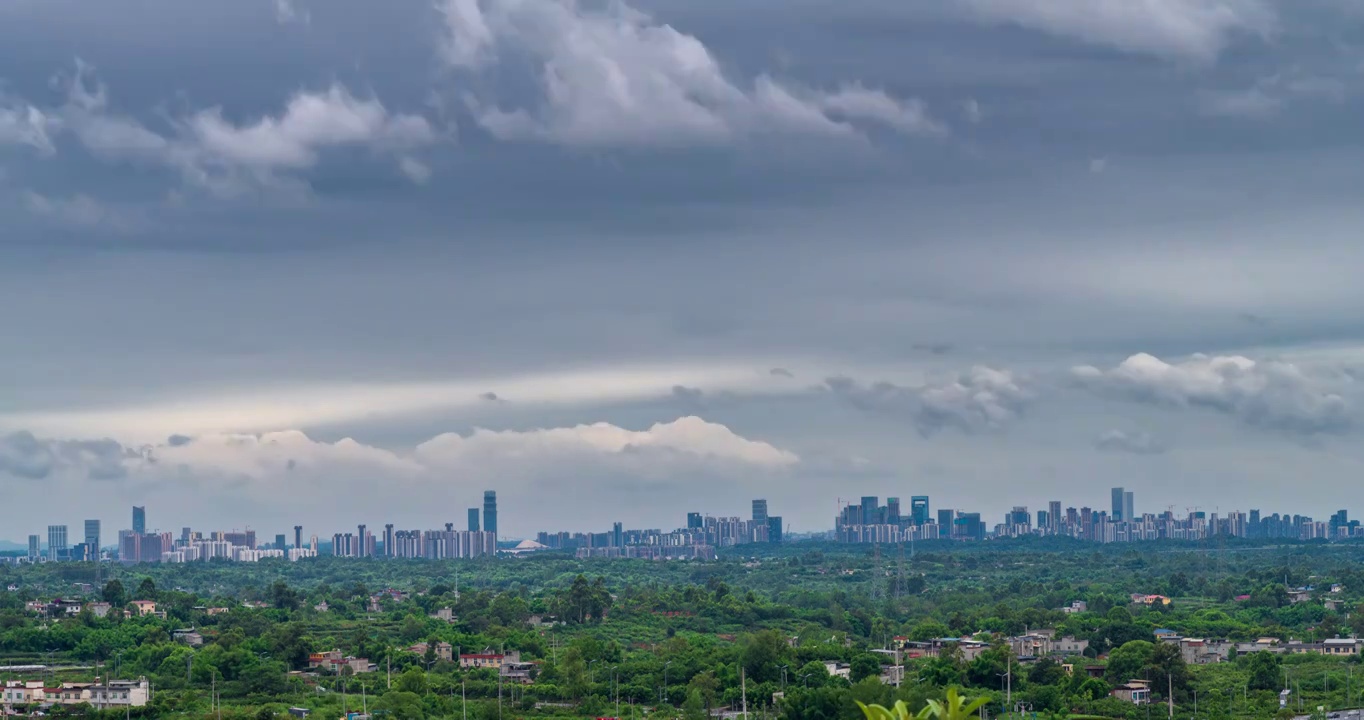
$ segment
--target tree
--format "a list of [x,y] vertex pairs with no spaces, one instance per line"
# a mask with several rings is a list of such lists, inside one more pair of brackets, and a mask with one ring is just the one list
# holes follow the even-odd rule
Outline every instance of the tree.
[[1252,690],[1275,690],[1280,687],[1281,675],[1281,665],[1279,657],[1267,651],[1261,651],[1247,655],[1244,663],[1248,673],[1248,687]]
[[154,581],[150,577],[146,577],[141,582],[138,587],[136,594],[136,599],[155,600],[157,595],[157,589]]
[[425,623],[415,615],[407,615],[403,620],[400,629],[400,634],[405,642],[414,642],[420,638],[425,631]]
[[123,585],[119,579],[111,579],[104,587],[102,591],[102,596],[103,600],[115,608],[120,608],[127,604],[128,600],[126,592]]
[[398,679],[395,685],[395,689],[402,692],[413,693],[417,695],[424,695],[427,690],[427,681],[426,674],[421,668],[413,666],[408,668]]
[[427,716],[419,695],[414,693],[395,689],[384,694],[374,703],[375,714],[383,713],[387,717],[396,720],[424,720]]
[[779,668],[788,652],[785,635],[777,630],[765,630],[749,636],[746,640],[741,656],[741,663],[751,681],[760,682],[779,678],[780,672]]
[[299,603],[298,593],[293,590],[282,580],[277,580],[271,587],[271,598],[273,606],[277,609],[290,610],[298,609]]
[[713,670],[706,670],[694,676],[688,685],[692,690],[700,693],[705,703],[705,708],[708,710],[715,705],[717,692],[720,688],[720,683]]
[[1115,684],[1124,683],[1140,674],[1142,669],[1148,665],[1152,658],[1153,644],[1142,640],[1135,640],[1125,643],[1110,653],[1106,669],[1106,677],[1109,682]]
[[588,681],[585,663],[582,652],[577,646],[571,646],[563,654],[557,668],[560,686],[566,690],[571,698],[576,699],[580,698],[588,687]]
[[706,720],[708,713],[700,692],[696,689],[691,689],[688,693],[685,701],[682,707],[682,720]]
[[1047,686],[1060,684],[1065,678],[1065,671],[1060,664],[1050,658],[1042,658],[1033,664],[1027,675],[1027,680],[1030,685],[1038,685]]
[[850,664],[850,678],[853,683],[869,677],[879,677],[881,672],[881,664],[880,660],[876,655],[869,653],[863,653],[854,657]]

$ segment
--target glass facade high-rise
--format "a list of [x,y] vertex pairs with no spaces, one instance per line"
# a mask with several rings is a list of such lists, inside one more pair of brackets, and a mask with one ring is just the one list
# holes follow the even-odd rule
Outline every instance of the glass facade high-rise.
[[752,502],[752,519],[755,524],[765,524],[768,516],[767,503],[766,499],[754,499]]
[[1061,513],[1062,502],[1058,501],[1050,501],[1048,512],[1048,527],[1053,534],[1059,533],[1062,518]]
[[886,524],[895,525],[899,525],[902,519],[900,501],[899,497],[888,497],[886,501],[885,510],[885,520]]
[[141,506],[134,506],[132,509],[132,531],[136,534],[145,534],[146,530],[145,513],[145,507]]
[[1125,502],[1125,495],[1123,487],[1116,487],[1111,489],[1111,507],[1110,518],[1115,521],[1121,522],[1127,519],[1123,514]]
[[28,536],[28,557],[31,562],[36,562],[40,556],[40,543],[41,539],[39,535],[33,534]]
[[955,510],[951,509],[939,509],[937,512],[937,523],[941,537],[952,537],[955,527]]
[[1123,514],[1122,519],[1126,522],[1133,522],[1137,519],[1134,510],[1134,495],[1132,491],[1125,491],[1123,497]]
[[469,508],[467,513],[468,521],[468,526],[467,530],[470,532],[480,532],[480,527],[479,508]]
[[871,525],[880,524],[879,517],[879,498],[876,496],[863,496],[860,503],[861,509],[861,524],[866,525]]
[[84,543],[93,548],[97,556],[101,541],[100,534],[100,521],[96,519],[84,521]]
[[483,513],[483,526],[484,532],[489,532],[496,536],[498,531],[496,492],[491,490],[484,492]]
[[928,496],[911,496],[911,519],[913,524],[917,526],[922,526],[928,524],[930,517],[930,505]]
[[687,526],[689,530],[693,530],[702,529],[704,526],[703,514],[699,512],[689,512],[687,515]]
[[68,551],[68,538],[66,525],[50,525],[48,528],[48,560],[55,561],[64,556]]
[[768,541],[774,543],[779,543],[783,541],[783,522],[781,516],[768,516],[767,521],[767,527]]

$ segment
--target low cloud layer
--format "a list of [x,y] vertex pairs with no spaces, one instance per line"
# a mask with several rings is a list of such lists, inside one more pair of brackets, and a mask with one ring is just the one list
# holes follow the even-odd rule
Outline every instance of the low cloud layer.
[[1168,449],[1167,444],[1144,431],[1127,431],[1114,429],[1106,432],[1095,439],[1095,448],[1106,452],[1129,453],[1137,455],[1155,455],[1165,453]]
[[1000,430],[1021,415],[1033,395],[1012,372],[979,366],[951,378],[915,387],[902,386],[887,382],[879,382],[864,386],[849,378],[837,377],[826,381],[827,388],[840,398],[861,410],[911,420],[921,435],[930,436],[946,428],[955,428],[967,434]]
[[112,162],[168,169],[180,174],[189,185],[223,195],[236,194],[260,186],[276,186],[295,177],[290,174],[316,166],[325,151],[357,146],[398,160],[400,172],[410,176],[430,174],[411,154],[437,141],[437,129],[422,115],[390,112],[376,97],[360,98],[338,82],[319,90],[295,91],[279,113],[240,121],[231,119],[217,106],[170,118],[162,131],[114,108],[109,88],[99,80],[93,67],[77,58],[73,72],[59,73],[53,83],[65,93],[65,103],[42,109],[32,104],[0,106],[0,143],[23,144],[52,156],[61,152],[61,139],[68,134],[93,156]]
[[1201,407],[1231,415],[1252,426],[1307,435],[1344,432],[1353,425],[1352,411],[1347,400],[1330,386],[1336,379],[1311,376],[1292,363],[1271,360],[1257,361],[1241,356],[1217,356],[1195,355],[1173,364],[1144,353],[1131,356],[1115,367],[1105,370],[1088,365],[1073,369],[1073,376],[1084,387],[1111,397],[1172,407]]
[[[380,492],[469,496],[469,503],[484,487],[497,489],[507,506],[516,509],[504,521],[504,530],[522,533],[567,522],[555,505],[536,500],[574,494],[574,483],[590,478],[618,485],[639,484],[631,493],[647,502],[647,488],[668,487],[668,493],[698,491],[709,483],[733,483],[787,473],[801,462],[796,454],[763,441],[744,438],[724,426],[690,415],[635,431],[607,423],[522,431],[478,429],[469,434],[443,433],[404,453],[349,440],[320,441],[298,431],[243,434],[174,435],[163,443],[134,448],[110,440],[80,441],[39,438],[26,431],[0,437],[0,478],[10,482],[124,478],[116,491],[132,496],[199,493],[208,498],[231,494],[233,503],[250,508],[256,517],[274,515],[267,507],[278,498],[328,497],[334,482],[365,483],[359,499]],[[343,499],[339,504],[345,523],[364,512],[364,504]],[[609,512],[596,517],[571,519],[575,529],[606,521]],[[448,507],[440,519],[454,513]]]
[[1214,61],[1236,33],[1267,36],[1277,28],[1277,19],[1273,5],[1267,0],[1048,0],[1042,3],[1031,0],[961,0],[963,4],[983,19],[1022,26],[1117,49],[1179,60],[1205,63]]
[[496,94],[467,90],[467,83],[459,83],[465,103],[485,130],[501,140],[533,140],[578,147],[671,147],[726,144],[754,135],[779,134],[853,137],[872,127],[912,136],[942,136],[948,132],[920,100],[895,98],[883,90],[849,81],[827,90],[780,81],[766,74],[735,81],[701,39],[659,22],[621,1],[597,7],[571,0],[528,2],[522,0],[447,0],[441,5],[447,29],[442,56],[464,78],[497,67],[502,73],[527,61],[536,68],[541,95],[536,105],[505,105]]

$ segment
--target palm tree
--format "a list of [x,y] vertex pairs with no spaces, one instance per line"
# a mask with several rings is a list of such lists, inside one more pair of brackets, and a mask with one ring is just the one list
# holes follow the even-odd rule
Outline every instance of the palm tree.
[[969,701],[958,693],[957,688],[949,688],[944,701],[928,700],[928,705],[917,714],[910,713],[905,701],[897,701],[891,709],[880,705],[867,705],[857,701],[867,720],[968,720],[977,716],[978,710],[988,702],[988,698],[984,697]]
[[868,706],[860,701],[856,702],[868,720],[912,720],[916,717],[909,711],[905,702],[901,700],[896,702],[893,707],[889,709],[883,706],[875,704]]
[[956,688],[952,687],[947,690],[945,701],[929,699],[926,706],[917,716],[922,720],[965,720],[976,717],[979,709],[988,702],[988,697],[980,697],[970,701],[959,694]]

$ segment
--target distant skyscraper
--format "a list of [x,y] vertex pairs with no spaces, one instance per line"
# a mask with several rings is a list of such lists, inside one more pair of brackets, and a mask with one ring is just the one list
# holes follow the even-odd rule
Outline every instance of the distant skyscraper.
[[294,528],[294,547],[298,549],[302,549],[302,526],[297,524]]
[[1123,514],[1122,519],[1126,522],[1135,522],[1136,518],[1134,510],[1134,493],[1131,491],[1125,491],[1123,497]]
[[50,525],[48,528],[48,557],[50,561],[55,561],[68,550],[67,525]]
[[765,524],[768,516],[767,503],[766,499],[754,499],[752,502],[752,521],[756,524]]
[[31,562],[36,562],[40,556],[40,536],[35,534],[28,535],[28,557]]
[[695,530],[702,529],[704,526],[703,515],[699,512],[689,512],[687,515],[687,526],[689,530]]
[[861,499],[861,524],[866,525],[872,525],[879,524],[879,498],[875,496],[863,496]]
[[623,524],[620,522],[616,522],[613,524],[612,537],[612,546],[618,548],[623,548],[624,546]]
[[920,526],[928,524],[930,516],[930,504],[928,496],[911,496],[911,514],[912,524]]
[[1061,521],[1062,505],[1060,501],[1049,501],[1048,518],[1049,528],[1053,535],[1059,533]]
[[898,497],[888,497],[886,501],[885,512],[886,515],[885,520],[886,524],[895,525],[900,525],[902,517],[901,515],[900,500]]
[[396,557],[396,545],[394,525],[390,523],[385,525],[383,538],[384,550],[384,556],[390,558]]
[[779,543],[783,541],[783,520],[781,516],[768,516],[767,521],[768,531],[768,541],[774,543]]
[[483,526],[484,532],[492,533],[496,537],[498,530],[496,492],[491,490],[484,492],[483,513]]
[[275,549],[282,550],[287,550],[287,540],[285,534],[277,534],[275,538]]
[[98,550],[100,546],[100,520],[94,519],[84,521],[84,543],[93,548],[97,558]]
[[955,510],[951,509],[939,509],[937,512],[937,520],[938,530],[940,537],[947,538],[951,537],[953,533],[955,525]]
[[468,517],[468,532],[479,532],[480,530],[479,508],[469,508],[467,513]]
[[145,534],[146,530],[145,513],[145,507],[141,506],[134,506],[132,509],[132,529],[135,534]]
[[1115,521],[1122,521],[1126,519],[1123,515],[1125,500],[1124,489],[1121,487],[1116,487],[1111,489],[1111,518]]

